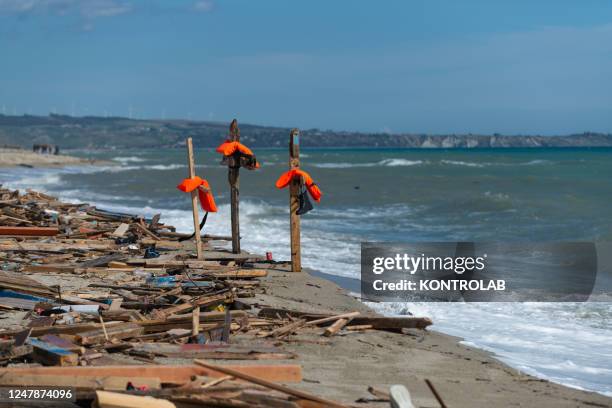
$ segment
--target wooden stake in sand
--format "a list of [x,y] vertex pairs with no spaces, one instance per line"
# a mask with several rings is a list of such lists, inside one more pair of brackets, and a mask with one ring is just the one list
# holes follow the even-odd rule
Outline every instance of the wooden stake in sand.
[[[200,231],[199,223],[198,202],[198,194],[197,189],[191,192],[192,207],[194,227],[194,234],[196,246],[197,258],[199,260],[204,260],[203,254]],[[189,171],[189,177],[191,178],[195,177],[195,166],[193,150],[192,137],[187,138],[188,165]]]
[[[231,214],[232,246],[232,252],[237,254],[241,253],[240,244],[239,207],[239,180],[240,158],[238,153],[235,153],[234,155],[228,158],[228,179],[230,186]],[[230,129],[229,140],[240,142],[240,132],[236,118],[230,123]]]
[[[291,181],[290,188],[290,229],[291,251],[291,256],[292,272],[301,272],[301,248],[300,237],[301,233],[300,226],[300,216],[296,213],[299,207],[300,180],[295,178]],[[295,169],[300,167],[299,150],[299,129],[293,129],[290,134],[289,149],[290,158],[289,163],[291,169]]]

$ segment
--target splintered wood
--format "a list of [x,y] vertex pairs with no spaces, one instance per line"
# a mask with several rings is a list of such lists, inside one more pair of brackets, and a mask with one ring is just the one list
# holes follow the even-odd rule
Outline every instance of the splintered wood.
[[[193,241],[180,241],[189,234],[177,233],[174,227],[161,223],[159,214],[151,218],[101,210],[87,204],[70,204],[31,190],[24,194],[0,188],[0,319],[16,313],[28,312],[21,322],[10,327],[0,325],[0,365],[9,368],[0,368],[0,386],[71,386],[76,388],[77,400],[103,407],[151,406],[302,407],[344,406],[340,403],[279,384],[302,381],[301,365],[293,363],[300,356],[283,348],[288,342],[299,341],[303,336],[328,337],[327,342],[338,341],[349,334],[360,335],[370,330],[397,331],[406,328],[425,328],[432,322],[426,318],[388,318],[355,312],[314,314],[295,310],[265,307],[249,301],[266,290],[263,280],[276,265],[257,255],[212,246],[212,241],[231,238],[201,235],[202,251],[199,255]],[[216,366],[206,362],[221,360],[233,363]]]

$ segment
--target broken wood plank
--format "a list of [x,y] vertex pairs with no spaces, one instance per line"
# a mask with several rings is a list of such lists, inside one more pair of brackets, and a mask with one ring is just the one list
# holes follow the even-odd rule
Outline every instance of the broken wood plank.
[[5,353],[0,353],[0,362],[4,363],[11,360],[19,359],[31,354],[33,350],[32,346],[28,344],[24,345],[12,347],[10,350]]
[[76,337],[77,341],[82,345],[89,345],[100,344],[108,340],[115,339],[120,340],[135,337],[143,333],[143,328],[135,323],[122,323],[114,326],[102,325],[100,329],[78,333]]
[[125,391],[129,382],[135,387],[145,386],[149,389],[155,390],[161,388],[161,383],[159,378],[150,377],[139,377],[135,375],[129,376],[112,375],[88,376],[69,376],[53,374],[43,375],[20,373],[16,373],[3,370],[0,374],[0,384],[4,386],[43,386],[66,387],[74,387],[78,390],[94,390],[99,389]]
[[72,264],[32,264],[26,265],[21,269],[25,272],[36,273],[75,273],[77,266]]
[[[382,330],[399,330],[403,328],[416,328],[423,329],[432,324],[431,318],[425,317],[411,317],[413,316],[400,317],[366,316],[363,315],[352,318],[351,325],[371,325],[373,329]],[[327,314],[302,312],[278,308],[262,308],[258,314],[259,317],[278,318],[276,317],[285,318],[289,317],[303,318],[309,321],[318,320],[326,318],[334,318],[334,316]]]
[[274,330],[266,334],[265,337],[283,337],[291,334],[306,324],[306,320],[300,318],[299,320],[292,322]]
[[310,326],[322,324],[332,322],[343,319],[347,320],[347,324],[348,323],[348,319],[352,319],[360,315],[360,312],[351,312],[338,315],[323,318],[309,321],[305,324]]
[[165,343],[132,343],[133,349],[144,352],[171,358],[195,358],[210,359],[233,360],[272,360],[293,359],[297,357],[295,353],[286,352],[277,347],[270,347],[254,345],[247,345],[243,346],[223,344],[224,343],[214,344],[184,344],[180,345]]
[[110,254],[99,257],[82,262],[78,264],[78,268],[86,268],[104,266],[109,264],[109,262],[123,260],[127,258],[126,254],[117,253],[113,253],[115,254]]
[[258,269],[240,269],[232,271],[220,271],[208,272],[204,273],[208,276],[212,276],[216,278],[229,279],[237,279],[256,278],[265,277],[269,274],[266,270]]
[[21,236],[53,236],[58,235],[59,231],[57,227],[20,227],[4,226],[0,226],[0,235]]
[[150,408],[176,408],[175,404],[167,400],[155,398],[148,396],[141,396],[98,390],[96,393],[96,403],[98,408],[141,408],[145,407]]
[[350,319],[344,318],[340,318],[342,319],[339,319],[330,326],[326,328],[323,334],[324,336],[329,337],[333,336],[339,332],[342,328],[348,324],[349,320]]
[[129,228],[129,224],[125,223],[121,223],[111,234],[111,236],[119,238],[123,237],[128,230]]
[[[11,367],[3,369],[0,373],[0,385],[5,385],[6,380],[12,376],[14,381],[15,376],[28,376],[32,378],[36,376],[52,376],[73,378],[96,377],[109,377],[116,376],[121,377],[158,378],[162,383],[177,384],[182,384],[190,381],[193,376],[205,376],[217,378],[227,375],[220,371],[197,365],[113,365],[111,366],[41,367]],[[302,382],[301,366],[293,364],[284,365],[224,365],[237,372],[244,373],[269,381],[275,381],[287,383]]]

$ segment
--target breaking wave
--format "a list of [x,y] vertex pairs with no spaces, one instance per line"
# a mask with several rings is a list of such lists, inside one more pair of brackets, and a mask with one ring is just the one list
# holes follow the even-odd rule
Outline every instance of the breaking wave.
[[311,164],[315,167],[324,168],[346,168],[369,167],[374,167],[383,166],[390,167],[407,166],[411,166],[420,165],[424,163],[422,160],[410,160],[404,159],[395,158],[391,159],[386,159],[376,162],[354,163],[343,162],[333,163],[335,162],[327,163],[315,163]]

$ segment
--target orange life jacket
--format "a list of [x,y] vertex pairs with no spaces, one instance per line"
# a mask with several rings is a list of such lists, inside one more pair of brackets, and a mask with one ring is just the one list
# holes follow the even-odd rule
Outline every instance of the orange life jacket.
[[[191,178],[186,178],[176,187],[180,190],[184,192],[191,192],[198,189],[198,194],[200,203],[203,210],[207,212],[217,212],[217,207],[212,193],[210,189],[209,183],[205,180],[197,176]],[[204,191],[198,187],[203,186],[207,191]]]
[[276,187],[280,189],[284,188],[289,185],[289,184],[295,177],[302,178],[307,189],[312,198],[317,202],[320,202],[321,197],[322,193],[318,186],[314,182],[310,175],[304,171],[299,169],[292,169],[282,174],[276,182]]
[[[231,156],[237,151],[247,156],[255,157],[252,151],[248,147],[243,144],[239,142],[227,140],[221,144],[216,150],[218,152],[222,154],[226,157]],[[249,168],[251,169],[260,167],[260,164],[255,160],[254,166]]]

